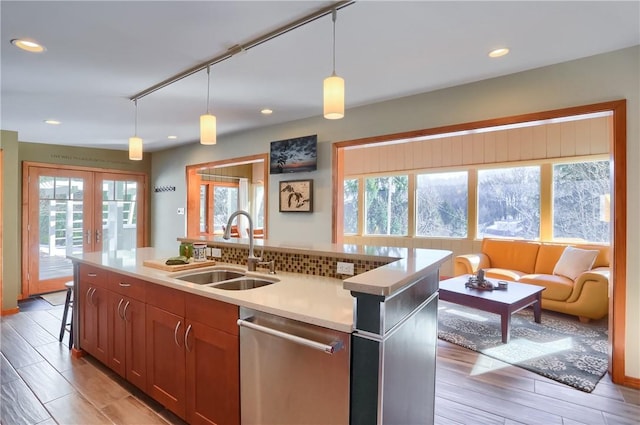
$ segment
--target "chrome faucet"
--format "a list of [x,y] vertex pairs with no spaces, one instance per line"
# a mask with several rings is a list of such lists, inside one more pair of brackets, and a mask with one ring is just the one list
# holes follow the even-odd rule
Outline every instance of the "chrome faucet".
[[230,239],[231,225],[233,221],[238,215],[242,215],[246,216],[249,222],[249,252],[247,262],[247,271],[256,271],[256,266],[262,259],[262,255],[264,252],[264,245],[262,249],[262,253],[260,257],[255,257],[254,252],[254,247],[253,222],[251,217],[249,213],[243,210],[237,210],[230,215],[227,223],[223,237],[226,240]]

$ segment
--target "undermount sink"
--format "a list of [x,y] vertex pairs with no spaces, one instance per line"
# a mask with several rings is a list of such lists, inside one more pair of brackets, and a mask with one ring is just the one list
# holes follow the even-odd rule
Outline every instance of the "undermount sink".
[[274,281],[250,277],[244,277],[213,285],[211,286],[216,289],[233,290],[245,290],[257,288],[275,283]]
[[244,273],[228,270],[211,270],[207,271],[204,271],[192,273],[175,278],[186,281],[201,285],[205,285],[229,280],[242,277],[244,276]]

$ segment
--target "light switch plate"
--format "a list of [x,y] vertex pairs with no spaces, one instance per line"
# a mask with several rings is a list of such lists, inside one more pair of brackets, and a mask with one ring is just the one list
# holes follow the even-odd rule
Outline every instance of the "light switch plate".
[[339,274],[350,275],[354,275],[354,264],[352,263],[341,262],[337,262],[337,273]]
[[185,213],[185,209],[183,208],[177,208],[177,214],[180,215],[184,215]]

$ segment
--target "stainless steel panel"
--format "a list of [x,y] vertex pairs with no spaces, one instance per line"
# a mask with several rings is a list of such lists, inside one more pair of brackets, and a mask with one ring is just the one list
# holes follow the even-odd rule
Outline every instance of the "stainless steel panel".
[[[241,402],[241,419],[244,424],[348,424],[349,418],[350,335],[336,331],[257,312],[252,313],[242,308],[241,317],[251,316],[249,323],[275,331],[272,333],[246,326],[240,326]],[[335,347],[338,340],[342,349],[334,349],[332,355],[303,341],[312,341],[321,347]],[[283,338],[280,333],[292,336]]]

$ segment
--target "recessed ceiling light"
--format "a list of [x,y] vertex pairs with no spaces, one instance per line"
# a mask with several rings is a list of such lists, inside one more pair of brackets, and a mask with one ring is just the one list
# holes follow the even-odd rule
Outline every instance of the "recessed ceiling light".
[[177,139],[177,136],[173,135],[168,136],[167,138],[172,140]]
[[509,49],[507,48],[499,48],[489,52],[488,56],[492,58],[495,58],[503,56],[508,54],[509,53]]
[[12,39],[11,44],[23,50],[30,52],[39,53],[45,51],[45,47],[36,42],[32,40],[26,39]]
[[272,110],[268,108],[265,108],[261,110],[261,113],[264,115],[269,115],[273,113],[273,110]]
[[51,125],[60,125],[61,123],[60,121],[52,119],[51,119],[44,120],[45,123]]

